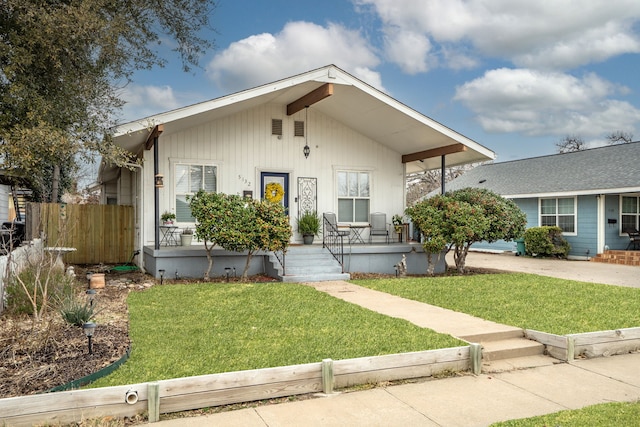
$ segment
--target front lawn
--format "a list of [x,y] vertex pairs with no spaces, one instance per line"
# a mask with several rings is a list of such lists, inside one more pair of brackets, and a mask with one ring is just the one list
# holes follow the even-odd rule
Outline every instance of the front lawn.
[[469,314],[499,323],[561,335],[640,326],[640,289],[587,283],[528,274],[493,274],[423,278],[356,280],[355,284],[388,293]]
[[633,426],[637,426],[640,418],[640,402],[622,403],[609,403],[590,406],[576,410],[568,410],[541,416],[523,419],[514,420],[492,424],[492,427],[527,427],[550,426],[575,427],[592,426],[614,426],[618,427]]
[[332,297],[307,286],[281,283],[255,284],[217,284],[200,284],[156,286],[144,292],[131,293],[128,299],[132,347],[131,358],[113,374],[94,383],[96,387],[126,384],[214,373],[319,362],[326,358],[341,359],[463,346],[467,344],[452,337],[421,328],[403,320],[388,317]]

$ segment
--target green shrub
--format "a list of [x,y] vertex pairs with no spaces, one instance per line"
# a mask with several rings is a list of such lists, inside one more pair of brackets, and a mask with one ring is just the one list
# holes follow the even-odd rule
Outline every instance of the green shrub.
[[55,302],[64,300],[66,296],[73,293],[73,289],[74,279],[64,274],[63,270],[51,268],[45,263],[42,265],[32,265],[25,269],[17,275],[10,276],[6,289],[7,295],[7,308],[10,312],[18,314],[26,314],[32,316],[44,312],[50,305],[56,305]]
[[72,295],[69,295],[61,301],[59,309],[64,321],[72,325],[80,326],[92,319],[96,315],[95,305],[89,301],[81,302],[80,299]]
[[526,230],[524,235],[525,249],[526,253],[533,256],[552,257],[567,258],[570,248],[570,244],[563,238],[561,228],[554,226],[543,226],[539,227],[533,227]]

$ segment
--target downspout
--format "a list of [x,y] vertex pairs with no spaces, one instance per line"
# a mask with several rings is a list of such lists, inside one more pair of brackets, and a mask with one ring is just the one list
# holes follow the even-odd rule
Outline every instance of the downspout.
[[[160,215],[159,210],[159,188],[154,182],[154,213],[155,211],[154,220],[154,230],[155,250],[160,250],[160,238],[159,219]],[[158,155],[158,142],[159,138],[156,134],[154,137],[154,178],[159,174]]]
[[139,248],[140,252],[139,261],[139,266],[143,272],[144,270],[144,235],[145,231],[144,224],[144,213],[141,208],[144,203],[144,171],[142,165],[133,163],[128,163],[124,166],[130,167],[134,167],[140,169],[140,197],[136,205],[136,213],[139,217],[140,225],[140,237]]

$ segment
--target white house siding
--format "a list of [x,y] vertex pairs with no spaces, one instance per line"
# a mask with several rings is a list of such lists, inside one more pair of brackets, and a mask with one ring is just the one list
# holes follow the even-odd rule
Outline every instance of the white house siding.
[[0,185],[0,219],[2,222],[10,220],[10,209],[13,204],[12,200],[10,200],[10,186],[4,185]]
[[[292,225],[295,225],[297,186],[297,177],[317,177],[318,212],[337,211],[337,200],[335,186],[335,173],[336,169],[365,170],[371,173],[371,191],[370,212],[386,212],[389,223],[393,214],[400,213],[404,211],[404,170],[400,154],[346,127],[339,121],[315,111],[311,106],[307,112],[309,125],[305,130],[311,151],[307,160],[302,153],[306,138],[293,136],[294,121],[305,121],[305,110],[290,116],[286,116],[286,106],[271,104],[261,106],[209,122],[203,125],[176,132],[172,132],[170,123],[165,126],[165,130],[159,139],[159,172],[165,176],[165,186],[160,191],[160,211],[175,211],[175,198],[172,166],[177,162],[194,163],[212,162],[218,166],[217,187],[218,191],[230,194],[242,194],[244,190],[253,191],[254,198],[260,198],[260,172],[281,172],[290,174],[289,189],[289,203]],[[154,241],[153,192],[147,192],[144,196],[147,215],[145,222],[145,245]],[[144,152],[145,170],[145,180],[153,178],[153,150],[148,150]],[[281,138],[271,135],[271,119],[283,119],[283,134]]]

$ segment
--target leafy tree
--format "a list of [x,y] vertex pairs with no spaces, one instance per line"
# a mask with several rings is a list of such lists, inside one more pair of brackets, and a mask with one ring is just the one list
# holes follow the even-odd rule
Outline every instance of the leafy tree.
[[[467,253],[473,243],[481,241],[494,242],[501,239],[509,240],[523,236],[527,218],[514,202],[485,189],[466,188],[442,195],[438,195],[423,201],[410,208],[406,212],[421,231],[425,239],[423,246],[426,252],[436,252],[454,250],[454,260],[458,271],[464,274]],[[428,253],[428,271],[432,273],[435,265]]]
[[425,251],[427,258],[427,275],[434,275],[435,268],[441,257],[443,250],[447,247],[448,239],[445,233],[446,227],[445,209],[440,209],[446,202],[445,196],[437,195],[432,198],[424,200],[411,207],[407,208],[405,212],[411,219],[413,223],[420,231],[422,235],[422,245]]
[[476,217],[481,216],[486,222],[486,226],[472,227],[473,232],[468,232],[455,243],[454,261],[459,272],[464,272],[467,252],[473,242],[486,241],[490,243],[500,240],[512,240],[523,236],[526,225],[526,216],[514,202],[485,189],[471,188],[466,188],[449,193],[448,196],[461,203],[468,203],[471,207],[469,221],[481,223]]
[[575,135],[568,135],[563,138],[555,144],[558,150],[558,153],[565,153],[585,150],[587,148],[585,143],[583,139],[579,136]]
[[221,230],[224,226],[223,221],[230,217],[226,215],[226,196],[222,193],[209,193],[203,190],[201,190],[189,199],[191,213],[196,220],[195,233],[196,238],[203,241],[207,255],[208,265],[204,273],[204,279],[208,281],[210,272],[213,267],[213,262],[212,251],[217,243],[217,239],[220,234]]
[[247,251],[247,258],[241,279],[246,279],[252,256],[259,250],[271,251],[286,250],[291,234],[291,228],[283,207],[279,204],[266,201],[249,200],[238,195],[229,195],[221,193],[209,193],[201,190],[189,200],[192,214],[196,219],[195,236],[204,241],[208,260],[208,267],[204,276],[205,280],[209,280],[209,274],[213,266],[213,259],[211,251],[216,244],[227,250],[238,252]]
[[73,170],[78,160],[90,162],[99,153],[109,162],[121,165],[131,161],[128,153],[112,144],[110,140],[116,113],[123,103],[119,95],[122,86],[131,81],[134,71],[164,65],[165,61],[160,55],[162,44],[176,42],[175,50],[180,54],[185,69],[197,64],[199,57],[212,43],[201,37],[201,31],[208,27],[210,13],[214,6],[213,0],[167,0],[162,2],[106,0],[4,0],[0,11],[0,142],[0,158],[5,168],[20,171],[25,178],[38,177],[41,170],[49,166],[56,177],[60,169]]

